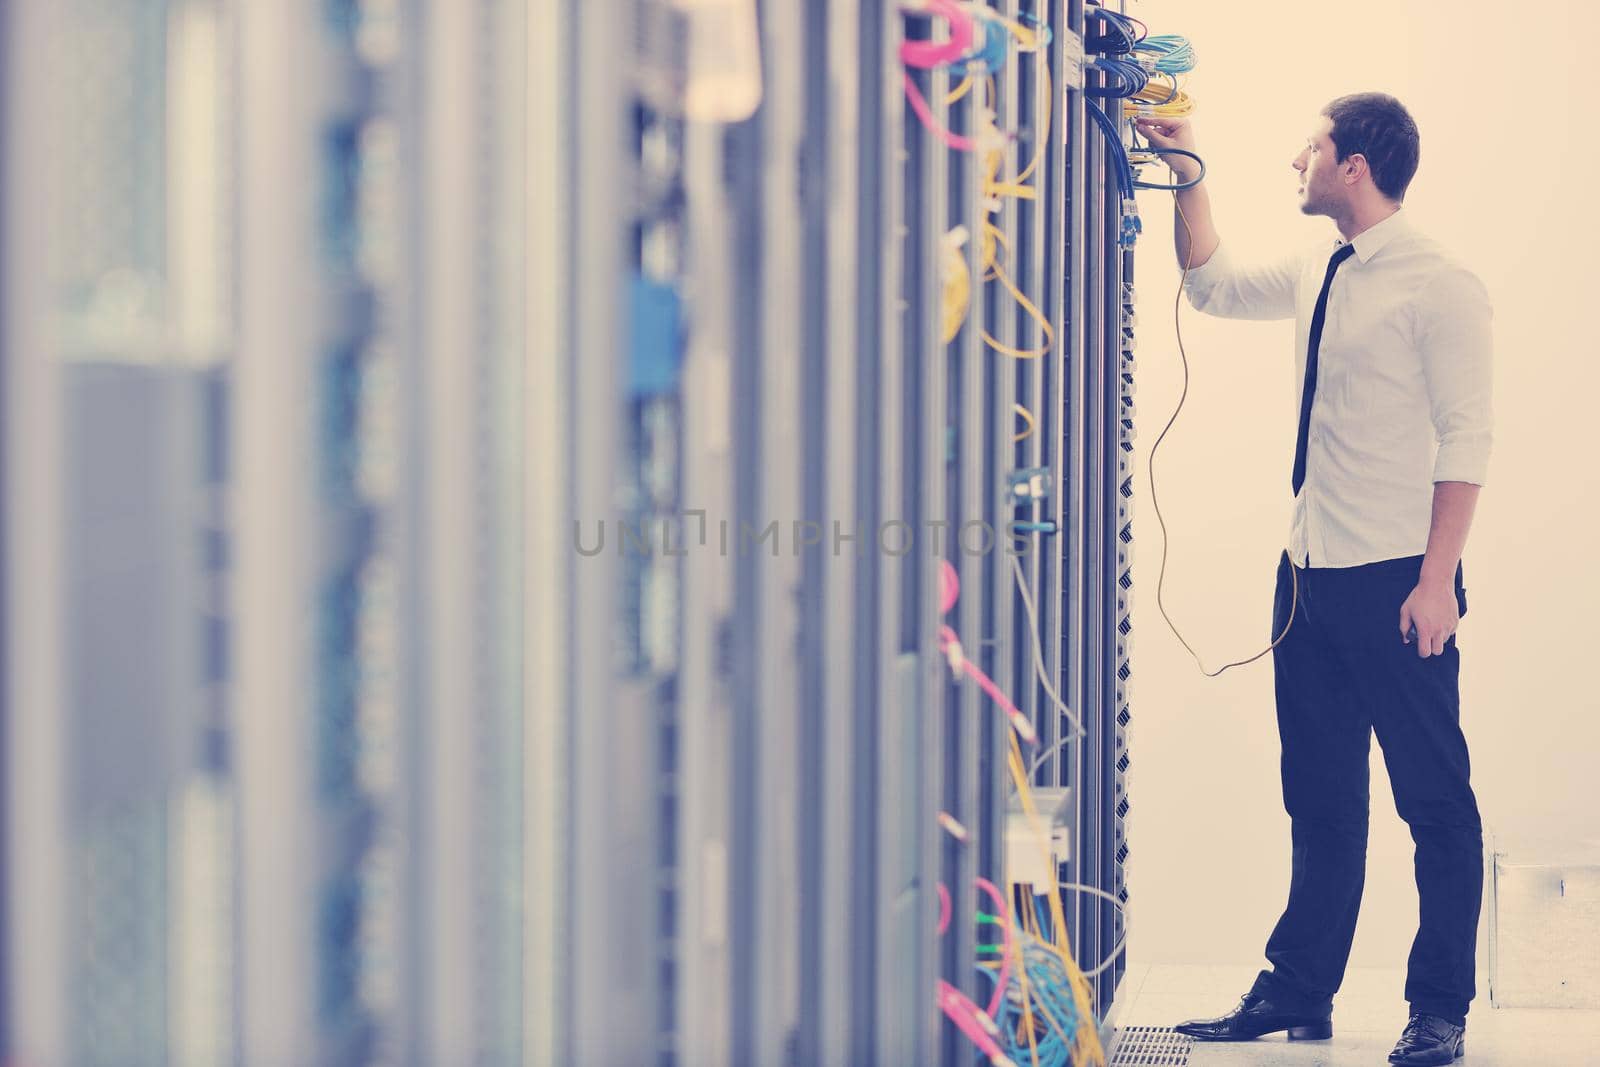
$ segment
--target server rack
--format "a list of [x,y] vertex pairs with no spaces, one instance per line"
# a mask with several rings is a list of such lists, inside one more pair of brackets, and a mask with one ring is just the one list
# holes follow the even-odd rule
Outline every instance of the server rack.
[[[939,238],[957,223],[982,233],[973,161],[925,136],[898,87],[898,43],[928,27],[873,5],[834,4],[803,12],[761,7],[763,101],[751,119],[722,125],[687,119],[682,141],[685,196],[682,485],[691,549],[699,526],[721,513],[761,529],[779,508],[875,530],[895,519],[919,526],[1015,515],[1001,476],[1021,466],[1050,467],[1059,490],[1027,514],[1059,531],[1025,561],[1024,576],[1038,603],[1047,661],[1089,736],[1071,745],[1065,722],[1032,683],[1031,648],[1016,637],[1023,619],[1009,567],[952,553],[964,590],[954,621],[961,632],[980,634],[976,662],[1021,700],[1058,756],[1045,759],[1039,780],[1069,786],[1079,807],[1067,877],[1120,894],[1126,706],[1131,384],[1123,359],[1121,204],[1077,93],[1054,98],[1044,197],[1003,208],[996,222],[1019,251],[1019,285],[1038,292],[1060,343],[1052,358],[1014,366],[987,357],[980,334],[1037,346],[1039,326],[980,287],[964,330],[948,347],[937,336]],[[938,974],[975,993],[972,876],[999,870],[1004,730],[972,687],[952,685],[936,649],[936,576],[928,567],[877,550],[860,559],[808,544],[790,560],[685,558],[675,741],[673,872],[676,935],[663,1060],[761,1061],[837,1048],[861,1062],[961,1055],[922,992]],[[1074,895],[1069,920],[1082,963],[1096,969],[1099,1005],[1109,1006],[1122,972],[1120,909]],[[1040,114],[1037,76],[1014,64],[998,86],[1002,123],[1027,128]],[[945,104],[946,74],[914,72],[937,125],[970,134],[972,100]],[[1000,5],[1083,35],[1083,4]],[[936,915],[929,886],[949,884],[956,918],[943,942],[927,942]],[[1009,409],[1023,398],[1039,409],[1040,433],[1018,446]],[[973,831],[975,849],[940,834],[929,816],[944,809]],[[1067,59],[1059,36],[1046,55],[1058,91]],[[978,237],[967,244],[968,270],[979,273]]]
[[[216,63],[227,14],[216,4],[197,2],[166,8],[88,3],[11,6],[4,13],[6,91],[4,202],[6,494],[6,862],[6,1049],[39,1062],[104,1062],[114,1053],[127,1063],[200,1062],[230,1049],[230,881],[219,858],[229,853],[234,796],[228,770],[227,550],[226,452],[218,448],[227,415],[222,350],[230,314],[224,138],[232,73]],[[204,99],[172,101],[164,80],[204,87]]]
[[[938,20],[869,2],[720,4],[736,36],[707,39],[710,4],[631,0],[230,3],[217,64],[236,73],[237,209],[237,330],[197,386],[204,432],[229,442],[230,464],[208,474],[232,592],[215,634],[230,669],[195,705],[219,756],[205,860],[217,945],[237,945],[237,980],[184,1038],[153,1030],[149,1040],[263,1063],[284,1055],[325,1062],[961,1062],[969,1053],[931,996],[938,978],[980,998],[976,876],[1003,882],[1008,725],[970,681],[953,679],[938,637],[945,622],[1039,734],[1037,782],[1072,791],[1071,857],[1060,874],[1123,898],[1131,489],[1131,254],[1119,243],[1121,202],[1082,94],[1066,88],[1067,35],[1086,31],[1082,0],[993,0],[997,13],[1054,29],[1038,60],[1010,59],[995,78],[998,125],[1024,133],[1007,161],[1044,142],[1039,196],[988,209],[977,159],[930,136],[904,96],[900,43],[940,35]],[[40,989],[6,988],[20,1048],[58,1050],[78,1009],[67,993],[72,922],[99,907],[57,904],[71,791],[61,737],[35,709],[56,708],[73,646],[15,625],[64,584],[58,533],[80,521],[39,479],[13,466],[6,484],[10,662],[8,757],[35,805],[7,834],[12,912],[46,920],[7,930]],[[57,432],[62,387],[38,321],[9,318],[7,397],[30,434]],[[1123,973],[1121,909],[1068,891],[1069,934],[1104,1017]],[[741,17],[753,26],[760,98],[746,114],[708,111],[696,85],[708,45],[740,47]],[[1045,357],[1012,361],[987,346],[1043,347],[1041,324],[982,277],[988,220],[1057,340]],[[8,171],[7,307],[26,306],[36,290],[15,265],[45,241],[16,212],[41,191]],[[959,137],[981,133],[977,92],[949,101],[950,72],[913,70],[934,124]],[[962,225],[972,296],[959,334],[941,338],[943,238]],[[1019,567],[1038,618],[1023,610],[1003,531],[1012,518],[1034,523]],[[1034,677],[1034,625],[1048,676],[1086,729],[1079,740]],[[20,4],[11,46],[56,32],[43,4]],[[1050,471],[1052,492],[1018,505],[1006,478],[1024,467]],[[962,551],[963,523],[997,531],[996,552]],[[939,560],[955,565],[962,596],[942,615]],[[129,942],[183,916],[150,913],[112,938]],[[47,140],[32,120],[8,125],[8,151]],[[151,978],[133,984],[187,1002],[190,993]],[[952,898],[950,929],[938,936],[940,884]],[[942,811],[967,830],[965,843],[939,828]],[[1017,404],[1037,427],[1018,438]],[[582,551],[603,523],[605,550]]]

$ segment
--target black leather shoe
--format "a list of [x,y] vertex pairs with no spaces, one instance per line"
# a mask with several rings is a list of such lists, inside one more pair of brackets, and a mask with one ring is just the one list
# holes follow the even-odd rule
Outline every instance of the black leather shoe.
[[1238,1041],[1251,1040],[1266,1034],[1287,1031],[1289,1040],[1326,1040],[1332,1037],[1331,1015],[1327,1014],[1309,1014],[1284,1010],[1270,1001],[1250,992],[1242,998],[1239,1007],[1220,1018],[1188,1021],[1175,1026],[1176,1031],[1203,1041]]
[[1447,1065],[1464,1055],[1464,1029],[1436,1015],[1413,1012],[1397,1044],[1389,1057],[1389,1063],[1406,1067],[1429,1067],[1433,1065]]

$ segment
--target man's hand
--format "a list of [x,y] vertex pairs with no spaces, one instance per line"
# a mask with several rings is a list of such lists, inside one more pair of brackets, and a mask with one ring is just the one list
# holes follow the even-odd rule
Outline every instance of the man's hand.
[[1459,610],[1453,586],[1449,581],[1421,581],[1413,590],[1401,607],[1399,617],[1399,628],[1403,641],[1410,642],[1410,631],[1414,625],[1419,657],[1442,654],[1445,642],[1455,633],[1459,623]]
[[[1191,122],[1187,117],[1142,116],[1135,118],[1135,127],[1155,148],[1175,148],[1198,153],[1197,142]],[[1200,172],[1199,164],[1188,157],[1172,154],[1163,156],[1163,160],[1169,164],[1181,182],[1192,181]]]

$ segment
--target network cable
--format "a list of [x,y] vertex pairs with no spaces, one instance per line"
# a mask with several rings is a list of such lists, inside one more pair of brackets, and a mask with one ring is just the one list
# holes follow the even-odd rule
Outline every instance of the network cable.
[[974,34],[973,18],[952,0],[926,0],[925,9],[904,9],[906,14],[935,16],[946,20],[950,27],[950,39],[943,41],[919,40],[905,40],[900,44],[899,55],[903,65],[920,69],[931,69],[949,64],[963,57],[971,45]]
[[1013,442],[1021,442],[1031,436],[1036,430],[1036,419],[1030,410],[1020,403],[1014,403],[1014,412],[1025,422],[1025,429],[1014,435]]
[[970,274],[964,249],[968,236],[966,228],[958,224],[945,234],[942,241],[940,268],[942,292],[942,313],[941,336],[943,343],[948,344],[957,336],[966,317],[966,310],[970,301]]
[[1187,73],[1196,67],[1196,56],[1192,45],[1187,38],[1177,35],[1146,36],[1136,44],[1134,51],[1141,60],[1148,59],[1154,70],[1169,74]]
[[[1009,919],[1002,918],[1002,927],[1008,934],[1003,944],[996,989],[987,1008],[981,1008],[962,992],[942,979],[937,984],[937,1000],[940,1008],[955,1026],[987,1056],[995,1067],[1015,1067],[1015,1062],[1007,1056],[1001,1045],[1003,1034],[995,1020],[1001,1006],[1013,956]],[[937,887],[940,910],[937,932],[941,937],[947,932],[951,916],[951,900],[947,889],[941,882]],[[975,885],[995,901],[1004,917],[1006,913],[1006,900],[992,883],[980,877],[975,879]]]
[[[907,14],[928,15],[945,19],[950,27],[950,35],[947,41],[907,40],[901,43],[899,53],[901,63],[908,68],[930,70],[959,62],[966,56],[975,35],[974,18],[952,0],[927,0],[925,9],[905,9]],[[902,72],[903,90],[912,108],[924,126],[950,148],[962,151],[972,151],[978,146],[972,138],[957,134],[938,125],[924,96],[908,70]]]
[[[1048,898],[1052,937],[1049,946],[1061,965],[1077,1018],[1093,1020],[1092,995],[1087,978],[1073,957],[1065,919],[1065,913],[1059,893],[1049,893]],[[1021,751],[1014,735],[1009,738],[1008,768],[1024,815],[1042,852],[1040,859],[1053,864],[1048,843],[1049,835],[1032,795],[1031,785],[1022,762]],[[1104,1065],[1104,1054],[1095,1025],[1079,1026],[1070,1039],[1072,1063],[1079,1065]],[[1030,1049],[1034,1051],[1033,1062],[1037,1063],[1036,1036],[1032,1021],[1026,968],[1021,970],[1023,1017]]]
[[[1014,989],[1005,1002],[1012,1007],[1007,1020],[1011,1030],[1023,1034],[1027,1045],[1017,1039],[1009,1051],[1036,1064],[1104,1065],[1104,1054],[1095,1024],[1088,978],[1073,958],[1060,894],[1047,894],[1050,939],[1043,938],[1031,896],[1025,899],[1025,914],[1036,951],[1034,960],[1029,959],[1025,940]],[[1052,863],[1043,822],[1021,765],[1020,751],[1014,736],[1010,739],[1009,768],[1023,811],[1047,863]],[[1033,1009],[1039,1003],[1039,1019],[1046,1029],[1041,1034]],[[1051,1002],[1061,1006],[1061,1011],[1053,1013],[1048,1006]],[[1050,975],[1040,975],[1038,967],[1049,966]],[[1090,1025],[1078,1025],[1086,1019]]]
[[[1072,979],[1051,948],[1049,939],[1020,929],[1012,935],[1019,944],[1018,963],[1004,992],[1005,998],[997,1019],[1007,1037],[1006,1052],[1015,1060],[1034,1063],[1044,1067],[1069,1067],[1074,1062],[1073,1051],[1085,1021],[1072,990]],[[1000,987],[998,969],[991,959],[983,959],[978,963],[979,971]],[[980,914],[980,922],[999,924],[998,917]],[[979,951],[1004,950],[1002,945],[982,944]]]
[[[977,134],[969,138],[939,127],[909,72],[905,76],[905,94],[924,125],[952,149],[980,152],[981,197],[988,208],[981,233],[980,258],[983,282],[998,282],[1038,327],[1042,343],[1026,350],[1002,342],[985,329],[981,339],[993,351],[1017,359],[1039,358],[1055,345],[1054,329],[1048,317],[1012,279],[1003,261],[1010,248],[1002,229],[992,220],[1006,198],[1036,201],[1051,120],[1052,85],[1042,54],[1051,37],[1048,26],[1008,19],[985,8],[973,8],[974,16],[986,19],[985,36],[991,39],[997,30],[1015,40],[1018,52],[1035,54],[1039,93],[1032,158],[1012,179],[1001,179],[1006,146],[1012,139],[995,126],[995,90],[991,49],[986,45],[982,52],[961,55],[954,65],[966,66],[966,76],[945,98],[947,104],[964,98],[979,85],[984,96],[975,102]],[[959,247],[966,230],[960,226],[945,235],[939,259],[943,300],[940,335],[947,344],[954,339],[969,313],[972,281]],[[920,52],[913,57],[917,63],[931,63],[949,54]],[[978,77],[986,66],[992,73]]]
[[[1032,597],[1029,593],[1021,565],[1016,556],[1011,556],[1013,574],[1029,625],[1029,633],[1032,640],[1033,659],[1036,678],[1056,708],[1068,721],[1073,731],[1061,744],[1087,735],[1080,719],[1072,713],[1049,680],[1044,664],[1044,659],[1038,624]],[[1031,771],[1027,776],[1031,782]]]
[[982,67],[988,75],[993,75],[1003,68],[1006,58],[1010,34],[1008,28],[997,18],[985,19],[985,30],[983,46],[972,53],[962,58],[959,64],[970,72],[976,67]]
[[1108,25],[1109,33],[1086,33],[1084,41],[1085,52],[1106,55],[1125,55],[1133,52],[1145,35],[1143,23],[1121,13],[1102,7],[1097,4],[1085,6],[1085,15],[1098,17]]
[[[1031,723],[1025,734],[1018,724],[1028,722],[1005,695],[975,667],[965,661],[956,642],[951,660],[952,668],[976,678],[995,702],[1006,709],[1015,729],[1008,731],[1008,769],[1026,821],[1033,829],[1046,863],[1054,863],[1049,851],[1049,835],[1032,795],[1028,772],[1024,765],[1018,738],[1032,736]],[[1079,1018],[1092,1018],[1092,995],[1086,978],[1072,956],[1063,909],[1058,894],[1050,894],[1050,926],[1054,935],[1049,948],[1059,960]],[[1103,1064],[1104,1054],[1093,1026],[1080,1028],[1071,1038],[1074,1064]],[[949,614],[959,598],[959,578],[949,560],[940,560],[940,594],[941,614]],[[1031,600],[1024,589],[1025,605],[1029,610],[1029,623],[1035,639],[1035,664],[1041,680],[1060,711],[1072,717],[1044,676],[1041,651],[1037,640],[1037,620],[1033,617]],[[1034,1037],[1030,1002],[1024,977],[1022,1005],[1030,1042]],[[952,655],[945,641],[954,641],[954,634],[947,626],[941,628],[941,647]],[[948,915],[947,894],[941,893],[941,914]],[[1021,568],[1013,561],[1013,573],[1021,583]],[[1030,1052],[1034,1063],[1041,1062]]]
[[[1041,170],[1051,122],[1052,89],[1048,66],[1044,63],[1044,50],[1051,38],[1049,27],[1034,20],[1018,21],[1007,19],[987,8],[978,8],[992,27],[1000,27],[1016,40],[1018,54],[1031,53],[1036,57],[1035,73],[1038,80],[1038,101],[1032,159],[1010,180],[1001,180],[1000,171],[1004,161],[1003,140],[997,136],[990,136],[982,157],[982,198],[990,207],[983,225],[981,260],[984,282],[998,281],[1016,303],[1039,327],[1043,342],[1033,349],[1023,350],[1002,343],[985,330],[981,337],[990,349],[1013,358],[1037,358],[1054,346],[1054,332],[1049,320],[1010,277],[1003,264],[1003,252],[1010,252],[1003,231],[992,221],[1004,198],[1036,199],[1038,179],[1030,186],[1029,179]],[[981,113],[993,120],[995,91],[991,76]]]
[[1124,106],[1124,115],[1128,117],[1141,116],[1176,117],[1190,114],[1193,110],[1193,101],[1179,86],[1176,78],[1171,75],[1161,75],[1169,80],[1170,86],[1147,85],[1127,96]]
[[1113,57],[1101,57],[1084,62],[1087,68],[1102,71],[1113,83],[1102,86],[1085,86],[1081,91],[1087,96],[1097,98],[1130,98],[1145,90],[1150,80],[1150,72],[1135,61]]
[[1199,656],[1182,635],[1168,613],[1163,600],[1164,582],[1168,553],[1169,534],[1160,508],[1155,479],[1155,459],[1157,451],[1182,411],[1188,393],[1190,373],[1181,327],[1181,309],[1187,278],[1192,266],[1193,254],[1193,235],[1176,190],[1173,194],[1176,213],[1183,223],[1188,240],[1189,254],[1186,258],[1174,300],[1174,322],[1183,375],[1183,383],[1179,399],[1172,414],[1151,448],[1148,460],[1148,474],[1151,490],[1151,501],[1161,534],[1161,562],[1158,574],[1156,601],[1159,609],[1169,628],[1195,661],[1202,674],[1208,677],[1216,677],[1232,667],[1246,665],[1268,654],[1280,644],[1293,624],[1298,604],[1298,578],[1291,559],[1292,596],[1288,618],[1283,629],[1265,649],[1246,659],[1230,662],[1214,671],[1208,671]]
[[[958,678],[964,676],[972,678],[1006,716],[1016,734],[1032,745],[1037,742],[1037,736],[1031,723],[984,671],[964,656],[963,648],[955,631],[946,624],[941,624],[938,641],[940,651],[945,655],[953,673]],[[947,615],[953,607],[959,595],[959,579],[953,566],[948,560],[941,560],[941,615]]]
[[1135,188],[1134,177],[1118,124],[1098,104],[1087,102],[1085,109],[1104,135],[1119,190],[1124,200],[1132,197]]
[[1155,162],[1163,155],[1181,155],[1193,160],[1200,165],[1200,172],[1195,178],[1185,181],[1168,184],[1147,182],[1140,180],[1135,181],[1135,187],[1142,190],[1182,191],[1196,186],[1204,179],[1206,172],[1205,162],[1199,155],[1189,150],[1174,148],[1160,148],[1153,146],[1140,146],[1130,157],[1130,163],[1135,162],[1134,155],[1147,154],[1151,159],[1139,159],[1138,163]]

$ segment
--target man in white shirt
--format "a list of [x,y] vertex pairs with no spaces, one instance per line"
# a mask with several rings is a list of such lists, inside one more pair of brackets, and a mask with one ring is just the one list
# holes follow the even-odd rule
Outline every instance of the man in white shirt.
[[[1368,752],[1374,731],[1382,748],[1399,811],[1414,835],[1421,922],[1409,959],[1406,993],[1412,1015],[1389,1061],[1399,1065],[1447,1064],[1462,1054],[1465,1016],[1474,993],[1474,954],[1482,884],[1481,828],[1459,716],[1457,625],[1467,609],[1460,562],[1491,449],[1491,306],[1482,282],[1436,242],[1415,230],[1401,204],[1419,161],[1418,129],[1404,106],[1384,93],[1340,97],[1324,109],[1292,166],[1299,175],[1302,212],[1332,218],[1340,235],[1266,264],[1238,263],[1218,236],[1204,183],[1179,193],[1175,243],[1189,301],[1200,311],[1231,318],[1297,320],[1293,403],[1299,416],[1291,475],[1294,508],[1288,548],[1279,562],[1272,629],[1275,685],[1285,805],[1292,820],[1293,870],[1287,907],[1267,943],[1269,963],[1239,1007],[1221,1018],[1184,1023],[1177,1029],[1204,1040],[1241,1040],[1284,1030],[1291,1039],[1331,1038],[1331,1007],[1348,959],[1363,888],[1368,816]],[[1139,130],[1158,148],[1196,149],[1193,131],[1186,119],[1138,119]],[[1181,181],[1193,179],[1199,167],[1176,154],[1169,156]]]

